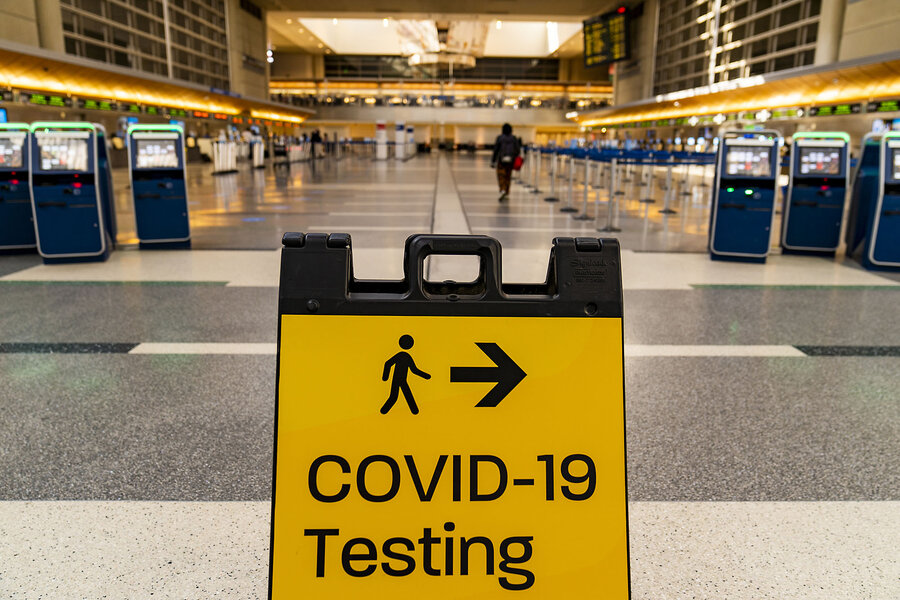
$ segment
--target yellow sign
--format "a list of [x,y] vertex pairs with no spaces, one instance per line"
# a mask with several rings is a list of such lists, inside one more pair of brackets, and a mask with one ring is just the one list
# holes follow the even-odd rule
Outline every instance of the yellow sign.
[[324,599],[387,598],[395,599],[590,598],[623,600],[629,597],[621,318],[292,315],[282,315],[270,597]]

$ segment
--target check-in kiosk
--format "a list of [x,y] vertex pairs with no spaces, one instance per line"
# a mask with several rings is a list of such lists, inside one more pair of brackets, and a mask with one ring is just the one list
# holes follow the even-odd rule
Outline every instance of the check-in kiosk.
[[30,133],[28,123],[5,123],[0,125],[0,252],[5,253],[31,251],[36,247],[34,228],[31,206],[31,196],[28,180],[29,164],[28,141]]
[[190,248],[190,232],[188,210],[183,130],[175,125],[133,125],[127,131],[131,184],[137,235],[141,248]]
[[840,243],[840,233],[849,179],[849,135],[841,132],[804,132],[793,135],[792,153],[790,163],[790,178],[783,205],[782,247],[783,253],[794,253],[834,255]]
[[115,219],[106,140],[102,126],[88,123],[53,122],[36,122],[31,125],[31,163],[30,178],[32,193],[32,207],[38,251],[46,263],[97,261],[105,261],[115,243]]
[[900,270],[900,132],[889,132],[882,134],[868,134],[863,138],[862,151],[854,180],[846,237],[848,254],[858,259],[865,268],[879,270]]
[[709,248],[712,259],[752,262],[765,262],[769,249],[774,213],[779,150],[782,140],[780,133],[771,130],[749,132],[729,131],[724,133],[718,148],[716,174],[710,227]]

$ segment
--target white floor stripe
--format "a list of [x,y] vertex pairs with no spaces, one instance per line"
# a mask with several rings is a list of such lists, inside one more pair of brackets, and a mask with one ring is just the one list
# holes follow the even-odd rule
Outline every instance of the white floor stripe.
[[[632,600],[787,600],[835,600],[839,599],[896,600],[900,594],[900,564],[896,550],[900,545],[900,502],[635,502],[629,503]],[[262,598],[266,597],[269,537],[269,502],[81,502],[47,501],[43,502],[0,502],[0,597],[16,600],[30,598],[150,598]],[[399,524],[398,535],[413,534],[422,524]]]
[[274,355],[276,351],[276,344],[272,343],[141,343],[129,352],[129,354],[221,354],[244,355]]
[[423,212],[421,211],[416,212],[412,211],[392,212],[388,212],[381,210],[377,210],[381,207],[372,205],[372,211],[353,211],[331,212],[327,215],[331,217],[403,217],[428,217],[432,215],[430,211]]
[[[622,250],[623,282],[625,290],[689,290],[696,284],[808,286],[874,286],[897,287],[900,283],[843,262],[804,256],[771,255],[765,264],[714,262],[706,254],[637,252]],[[156,281],[203,282],[226,282],[230,286],[278,286],[281,249],[272,251],[233,251],[195,250],[187,252],[151,251],[115,251],[106,262],[57,265],[39,265],[0,277],[0,281],[55,281],[152,282]],[[504,247],[504,281],[542,281],[546,275],[549,246],[538,248]],[[402,273],[402,264],[398,257],[395,266],[379,264],[382,257],[402,256],[402,235],[398,235],[399,241],[396,247],[375,248],[354,246],[354,267],[372,263],[374,269],[365,273],[357,272],[359,277],[374,277],[385,272]],[[333,219],[336,224],[307,226],[305,231],[349,232],[382,231],[406,234],[427,231],[427,227],[396,226],[340,225],[338,219]],[[570,228],[571,233],[594,235],[593,231]],[[505,231],[501,228],[476,228],[478,232]],[[510,228],[515,231],[532,231],[527,228]],[[459,218],[462,212],[449,211]],[[436,227],[435,232],[451,232]],[[422,224],[428,219],[416,216]],[[562,227],[545,231],[560,232]]]
[[630,357],[805,357],[806,355],[795,347],[788,345],[635,345],[625,344],[625,356]]
[[[639,345],[625,344],[625,357],[806,357],[804,353],[790,345]],[[251,355],[262,354],[275,355],[277,346],[273,343],[165,343],[151,342],[138,344],[129,354],[218,354]]]
[[449,164],[446,158],[442,156],[440,160],[439,167],[435,201],[433,229],[431,233],[440,234],[470,234],[469,228]]
[[347,232],[360,231],[407,231],[410,233],[422,233],[427,228],[412,226],[383,226],[332,224],[313,224],[308,227],[309,231]]

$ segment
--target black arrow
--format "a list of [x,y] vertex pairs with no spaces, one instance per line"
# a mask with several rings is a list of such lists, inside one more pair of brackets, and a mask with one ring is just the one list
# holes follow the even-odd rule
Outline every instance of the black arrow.
[[495,367],[450,367],[450,382],[481,383],[497,383],[475,406],[477,407],[495,407],[525,378],[526,374],[496,343],[484,342],[475,344],[495,363]]

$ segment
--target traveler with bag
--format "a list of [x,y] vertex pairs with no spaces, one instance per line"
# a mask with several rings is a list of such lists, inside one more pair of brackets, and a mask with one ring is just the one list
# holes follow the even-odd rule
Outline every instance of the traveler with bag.
[[509,195],[512,171],[521,167],[522,161],[520,156],[521,150],[521,145],[518,139],[512,135],[512,126],[506,122],[502,127],[502,133],[496,138],[490,167],[496,168],[499,188],[501,194],[498,201],[502,202],[507,199]]

